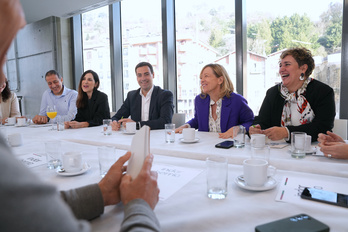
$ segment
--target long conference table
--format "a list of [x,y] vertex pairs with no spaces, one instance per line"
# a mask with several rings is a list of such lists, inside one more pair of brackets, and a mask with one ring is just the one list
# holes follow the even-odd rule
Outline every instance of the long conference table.
[[[255,226],[294,215],[305,213],[328,225],[332,231],[348,231],[348,208],[340,207],[302,199],[298,196],[299,186],[319,185],[328,190],[348,194],[348,161],[332,159],[316,155],[309,155],[300,160],[292,158],[286,142],[272,143],[270,151],[270,164],[277,168],[277,172],[274,178],[277,182],[277,186],[267,191],[252,191],[239,187],[235,182],[236,177],[243,174],[242,161],[250,157],[250,145],[248,137],[244,148],[218,149],[214,145],[224,140],[219,138],[217,133],[205,132],[195,132],[199,141],[195,143],[183,143],[178,140],[183,137],[177,133],[175,143],[171,144],[165,143],[164,130],[155,130],[150,132],[150,150],[154,155],[154,166],[175,167],[172,169],[191,171],[196,174],[184,181],[182,176],[181,182],[176,189],[172,190],[173,184],[163,181],[159,184],[161,193],[171,193],[161,199],[154,210],[161,225],[162,231],[255,231]],[[29,168],[46,182],[56,185],[58,190],[65,190],[99,182],[100,180],[97,147],[102,146],[113,146],[117,149],[116,156],[123,155],[131,146],[133,135],[125,134],[119,131],[107,137],[102,132],[102,127],[97,127],[77,129],[70,129],[62,131],[51,131],[49,127],[36,127],[31,125],[26,127],[6,126],[7,134],[21,133],[23,138],[23,145],[13,148],[14,154],[19,158],[29,154],[45,155],[44,142],[50,140],[61,140],[63,151],[82,151],[83,159],[92,167],[87,172],[76,176],[59,176],[56,171],[47,169],[45,164]],[[229,162],[228,179],[228,196],[223,200],[213,200],[207,197],[206,186],[205,159],[213,155],[226,156]],[[123,204],[106,207],[103,215],[91,221],[92,231],[118,231],[123,218]],[[287,186],[287,200],[279,200],[280,191]],[[286,186],[285,179],[294,185]]]

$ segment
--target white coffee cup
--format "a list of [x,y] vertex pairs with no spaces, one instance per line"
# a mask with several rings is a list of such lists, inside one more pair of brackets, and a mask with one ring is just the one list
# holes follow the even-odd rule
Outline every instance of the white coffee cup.
[[24,126],[26,123],[26,118],[17,118],[17,125],[20,126]]
[[9,134],[8,136],[8,140],[9,144],[13,147],[20,146],[23,144],[22,134],[18,133],[12,133],[14,134]]
[[126,125],[126,132],[129,133],[135,133],[136,131],[136,122],[127,122]]
[[10,125],[14,125],[16,122],[16,118],[14,117],[10,117],[12,118],[8,118],[4,121]]
[[305,142],[305,151],[307,152],[312,150],[311,141],[312,138],[311,135],[306,135]]
[[188,141],[194,141],[195,139],[195,128],[184,128],[182,131],[183,136],[183,140]]
[[261,148],[265,146],[266,136],[263,134],[252,134],[251,137],[250,143],[252,147],[259,148]]
[[273,176],[276,170],[275,167],[271,166],[268,165],[268,161],[267,161],[263,159],[248,159],[243,161],[243,165],[244,177],[245,182],[248,186],[257,187],[263,186],[267,181],[269,176]]
[[81,152],[67,152],[62,155],[62,161],[63,167],[66,172],[77,172],[81,170],[83,165]]

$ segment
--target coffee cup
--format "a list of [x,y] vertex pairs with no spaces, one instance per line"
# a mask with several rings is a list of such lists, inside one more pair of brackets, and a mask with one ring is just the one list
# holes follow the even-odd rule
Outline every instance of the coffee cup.
[[268,161],[263,159],[248,159],[243,161],[243,170],[244,180],[247,186],[258,187],[264,186],[268,179],[268,177],[272,176],[275,174],[276,168],[268,165]]
[[6,123],[10,125],[14,125],[16,122],[16,118],[14,117],[10,117],[12,118],[7,118],[5,121]]
[[265,146],[266,142],[266,136],[263,134],[252,134],[251,137],[251,141],[250,139],[251,146],[257,148],[261,148]]
[[9,144],[13,147],[21,146],[23,142],[22,135],[19,133],[12,133],[14,134],[9,134],[8,136],[8,140]]
[[62,161],[63,167],[66,172],[77,172],[81,170],[83,165],[81,152],[67,152],[62,155]]
[[183,140],[188,141],[194,141],[195,139],[195,128],[184,128],[182,131],[183,136]]
[[136,131],[136,122],[127,122],[126,125],[126,132],[129,133],[135,133]]
[[17,124],[18,126],[22,126],[26,125],[26,118],[17,118]]

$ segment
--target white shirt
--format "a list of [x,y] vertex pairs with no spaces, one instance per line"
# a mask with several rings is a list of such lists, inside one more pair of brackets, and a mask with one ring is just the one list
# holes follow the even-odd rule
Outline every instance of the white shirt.
[[149,110],[151,99],[152,94],[153,92],[154,86],[152,86],[152,87],[146,95],[145,97],[140,89],[140,95],[142,96],[141,117],[141,121],[148,121],[149,119]]

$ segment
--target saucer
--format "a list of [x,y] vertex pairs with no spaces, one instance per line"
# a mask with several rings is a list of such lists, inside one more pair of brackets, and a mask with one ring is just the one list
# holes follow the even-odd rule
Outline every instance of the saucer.
[[137,132],[131,132],[123,131],[123,134],[132,135],[136,133]]
[[15,124],[16,127],[26,127],[30,125],[27,124],[21,125]]
[[197,138],[193,139],[195,140],[185,140],[182,138],[180,138],[179,141],[185,143],[195,143],[199,141],[201,139]]
[[246,185],[246,183],[239,177],[243,177],[243,175],[239,175],[241,176],[236,177],[234,181],[239,187],[247,190],[256,191],[264,191],[272,189],[278,184],[276,180],[274,178],[270,177],[268,177],[268,179],[266,183],[262,186],[257,186],[259,187],[254,186],[250,186]]
[[6,123],[3,125],[8,126],[14,126],[16,124],[12,124]]
[[86,172],[90,169],[91,169],[91,167],[88,163],[84,163],[83,166],[83,167],[80,171],[76,172],[69,172],[63,171],[65,172],[60,172],[60,169],[57,169],[56,171],[58,175],[63,176],[74,176],[82,174]]

